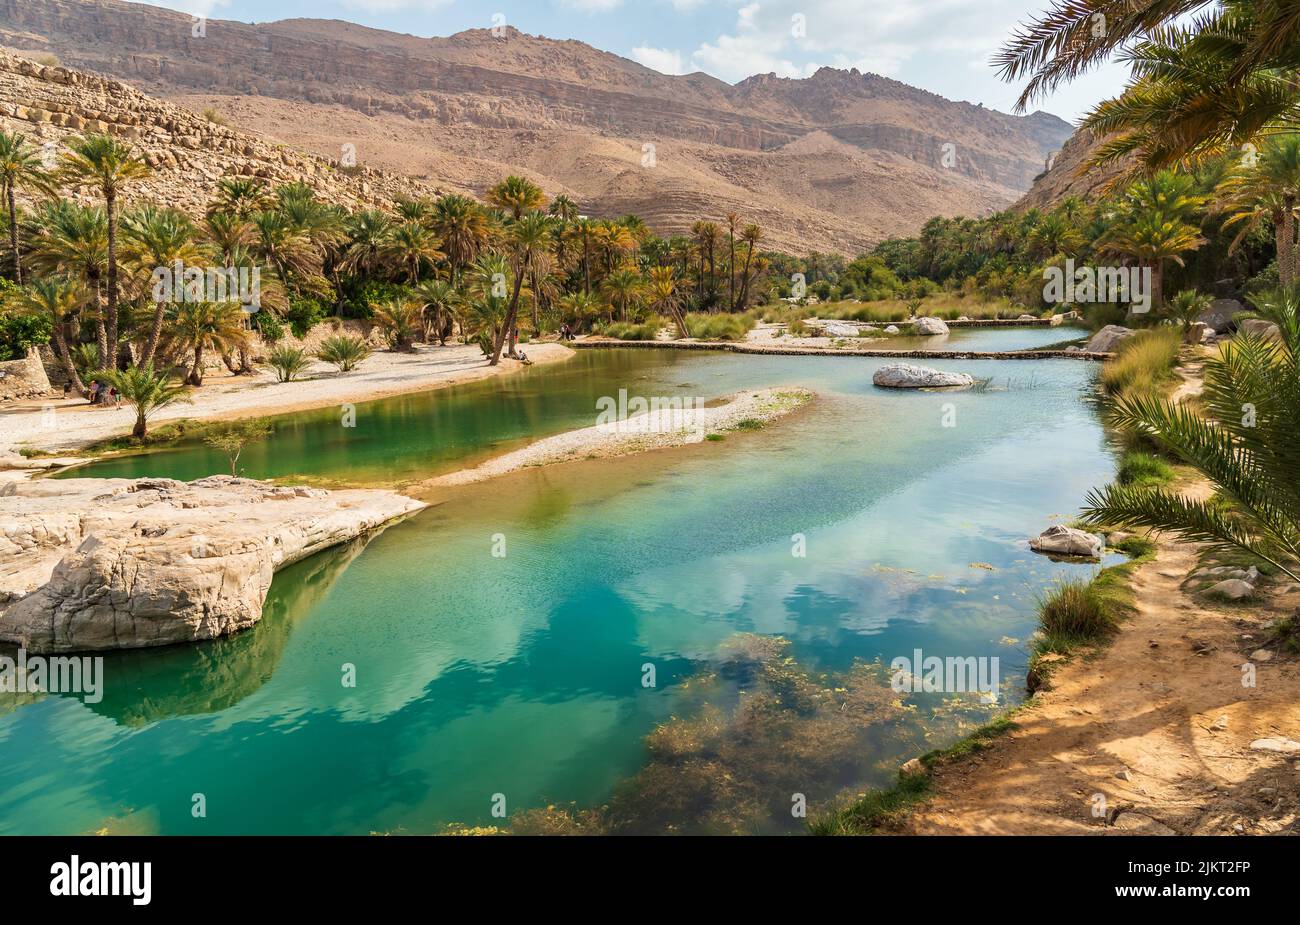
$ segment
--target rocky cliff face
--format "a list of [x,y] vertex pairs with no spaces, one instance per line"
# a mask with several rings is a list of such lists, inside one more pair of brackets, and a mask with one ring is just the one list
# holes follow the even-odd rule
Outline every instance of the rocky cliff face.
[[[701,214],[715,216],[737,206],[746,213],[770,204],[787,219],[774,229],[773,244],[845,250],[918,227],[930,214],[979,213],[1014,201],[1069,132],[1067,123],[1046,114],[1016,117],[948,100],[885,78],[826,68],[804,81],[759,75],[733,87],[705,75],[667,76],[578,42],[548,40],[514,31],[474,30],[446,38],[423,39],[337,22],[294,20],[256,25],[210,20],[199,27],[188,15],[113,0],[0,0],[0,44],[55,54],[66,64],[122,78],[194,108],[213,106],[245,125],[333,158],[351,141],[363,161],[475,193],[510,169],[530,173],[550,193],[568,192],[592,215],[615,209],[657,216],[664,232],[680,231]],[[821,151],[813,183],[804,163],[786,150],[811,135],[833,137],[840,147]],[[694,201],[691,216],[660,207],[665,195]]]
[[197,212],[204,207],[222,176],[258,176],[273,184],[300,181],[310,184],[327,201],[352,206],[387,203],[396,195],[421,185],[363,165],[354,171],[341,170],[338,162],[300,153],[268,139],[215,123],[184,107],[157,100],[121,82],[58,66],[44,65],[17,55],[0,52],[0,128],[23,133],[55,157],[64,137],[89,132],[108,133],[135,142],[154,172],[150,178],[132,187],[127,199],[147,198]]
[[1050,165],[1035,178],[1029,192],[1017,202],[1015,208],[1025,210],[1033,208],[1050,209],[1068,197],[1078,197],[1084,199],[1096,199],[1119,177],[1128,171],[1132,163],[1131,159],[1100,167],[1091,167],[1088,163],[1099,142],[1087,131],[1081,129],[1068,139],[1059,152],[1050,158]]

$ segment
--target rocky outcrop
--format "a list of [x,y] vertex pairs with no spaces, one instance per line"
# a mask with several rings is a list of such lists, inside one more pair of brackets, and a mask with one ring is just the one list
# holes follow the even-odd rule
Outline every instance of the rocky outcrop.
[[930,317],[917,318],[911,331],[915,334],[925,336],[932,336],[945,335],[949,333],[949,329],[946,323],[941,319]]
[[873,384],[879,387],[903,389],[948,388],[962,388],[971,386],[975,381],[969,374],[948,372],[906,363],[885,365],[873,374]]
[[1243,304],[1234,299],[1223,298],[1213,300],[1207,309],[1200,314],[1196,320],[1206,324],[1217,334],[1226,334],[1231,332],[1234,326],[1233,319],[1235,315],[1245,310]]
[[1084,348],[1086,352],[1101,353],[1113,353],[1120,342],[1136,333],[1134,330],[1118,325],[1107,325],[1095,333]]
[[1239,333],[1259,338],[1273,340],[1280,340],[1281,336],[1280,330],[1276,324],[1265,319],[1257,318],[1248,318],[1241,321],[1238,329]]
[[1037,552],[1053,555],[1094,558],[1100,558],[1104,549],[1104,545],[1101,537],[1078,529],[1058,524],[1047,528],[1040,535],[1029,540],[1030,547]]
[[24,359],[0,362],[0,402],[44,396],[51,391],[51,384],[36,348],[32,348]]
[[274,571],[319,551],[354,538],[425,505],[392,492],[281,487],[246,479],[215,476],[189,483],[166,479],[80,479],[10,482],[0,489],[0,638],[40,653],[138,648],[211,639],[257,624]]
[[222,177],[258,177],[271,185],[303,181],[325,201],[353,208],[391,204],[397,196],[431,194],[434,186],[365,166],[348,167],[338,161],[300,153],[271,140],[214,122],[180,106],[157,100],[123,83],[58,66],[41,64],[25,57],[0,51],[0,129],[24,134],[45,154],[56,157],[66,137],[92,132],[112,135],[133,143],[152,170],[149,178],[130,184],[125,195],[127,202],[143,199],[169,204],[193,213],[202,212]]

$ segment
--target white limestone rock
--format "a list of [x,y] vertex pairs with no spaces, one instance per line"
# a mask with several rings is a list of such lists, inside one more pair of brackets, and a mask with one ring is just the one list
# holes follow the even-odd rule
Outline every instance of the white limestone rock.
[[947,372],[906,363],[897,363],[881,367],[873,374],[873,384],[879,387],[924,389],[925,388],[962,388],[971,386],[974,382],[973,377],[963,373]]
[[247,479],[216,476],[188,483],[167,479],[81,479],[7,482],[0,491],[0,639],[40,653],[139,648],[216,638],[258,623],[274,571],[329,547],[343,543],[426,505],[393,492],[282,487]]

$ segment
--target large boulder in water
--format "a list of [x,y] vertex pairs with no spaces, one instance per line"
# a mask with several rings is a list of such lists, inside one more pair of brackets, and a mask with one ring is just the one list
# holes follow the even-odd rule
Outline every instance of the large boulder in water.
[[1046,554],[1095,558],[1100,558],[1104,547],[1101,537],[1078,529],[1059,524],[1047,528],[1037,537],[1030,539],[1029,544],[1033,550]]
[[963,373],[947,372],[911,364],[901,363],[883,366],[873,374],[873,384],[880,387],[891,388],[941,388],[970,387],[974,381],[972,377]]
[[949,329],[945,322],[940,319],[932,317],[923,317],[916,320],[913,326],[913,333],[919,335],[926,336],[945,335],[949,333]]
[[1120,341],[1133,335],[1135,331],[1119,325],[1107,325],[1091,337],[1085,349],[1089,352],[1106,353],[1114,352]]

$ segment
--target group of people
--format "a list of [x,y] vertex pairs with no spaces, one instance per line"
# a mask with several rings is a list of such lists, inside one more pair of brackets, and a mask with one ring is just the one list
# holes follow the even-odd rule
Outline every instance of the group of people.
[[[107,383],[96,380],[92,380],[89,386],[89,405],[110,405],[116,408],[120,403],[120,396],[116,388]],[[65,389],[65,395],[69,389],[70,383]]]
[[560,337],[562,341],[572,341],[576,339],[574,334],[568,323],[563,323],[560,329]]

